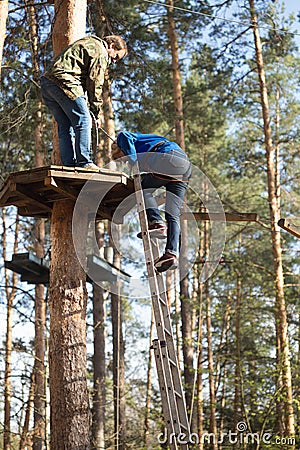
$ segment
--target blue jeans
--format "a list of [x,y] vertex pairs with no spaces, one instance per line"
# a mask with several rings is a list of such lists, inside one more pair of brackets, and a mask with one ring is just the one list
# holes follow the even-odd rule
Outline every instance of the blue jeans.
[[167,241],[165,251],[166,252],[176,255],[178,254],[180,231],[180,211],[184,198],[188,183],[180,181],[173,181],[161,179],[149,173],[142,176],[142,184],[147,216],[149,224],[162,221],[162,219],[155,199],[153,195],[154,191],[159,188],[164,187],[166,188],[166,193],[165,216],[167,223]]
[[[43,77],[41,79],[41,91],[44,102],[54,117],[58,125],[58,132],[60,148],[60,153],[62,164],[68,166],[79,166],[83,167],[93,162],[90,157],[91,137],[91,118],[85,97],[80,97],[72,101],[55,83]],[[75,136],[75,148],[74,145],[74,134]]]

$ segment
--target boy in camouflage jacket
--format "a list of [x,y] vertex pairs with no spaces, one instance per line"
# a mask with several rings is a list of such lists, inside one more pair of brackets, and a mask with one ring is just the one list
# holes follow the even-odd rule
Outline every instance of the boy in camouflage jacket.
[[[90,157],[91,135],[91,118],[85,94],[87,93],[89,107],[96,120],[96,126],[100,121],[102,101],[102,89],[104,81],[105,72],[109,64],[123,58],[127,53],[127,47],[125,42],[121,37],[112,35],[101,39],[95,36],[88,36],[78,40],[69,46],[56,57],[41,79],[41,88],[43,100],[57,121],[60,147],[60,153],[62,164],[66,166],[77,166],[97,170],[98,168],[92,161]],[[75,147],[73,142],[75,134]]]

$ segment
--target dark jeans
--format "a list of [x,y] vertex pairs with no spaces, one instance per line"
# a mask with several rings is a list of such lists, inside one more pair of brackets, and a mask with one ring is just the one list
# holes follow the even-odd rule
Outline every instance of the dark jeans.
[[153,195],[154,191],[159,188],[164,187],[166,188],[166,193],[165,216],[167,223],[167,241],[165,251],[172,254],[177,255],[178,253],[180,230],[180,212],[187,187],[187,183],[180,181],[172,181],[160,178],[149,173],[142,176],[142,185],[144,196],[147,216],[149,224],[162,221],[162,219],[155,199]]
[[[41,91],[44,102],[54,117],[58,125],[58,131],[60,147],[60,153],[62,164],[68,166],[84,166],[93,162],[90,157],[91,137],[91,118],[85,97],[80,97],[72,101],[55,83],[43,77],[41,79]],[[75,147],[74,144],[74,133],[75,135]]]

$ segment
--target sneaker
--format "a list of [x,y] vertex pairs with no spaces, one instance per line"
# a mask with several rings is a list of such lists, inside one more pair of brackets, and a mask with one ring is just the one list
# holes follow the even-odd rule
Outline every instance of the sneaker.
[[178,266],[178,258],[174,255],[169,253],[165,253],[157,260],[156,260],[154,264],[156,269],[159,273],[164,272],[168,270],[173,270],[177,268]]
[[[160,222],[155,222],[157,223],[150,224],[148,227],[148,228],[150,235],[151,238],[164,239],[167,237],[167,226]],[[136,236],[140,239],[142,239],[142,232],[139,232]]]
[[91,164],[86,164],[88,165],[82,167],[78,167],[76,168],[82,169],[95,171],[99,172],[100,168],[95,164],[93,163],[89,163]]

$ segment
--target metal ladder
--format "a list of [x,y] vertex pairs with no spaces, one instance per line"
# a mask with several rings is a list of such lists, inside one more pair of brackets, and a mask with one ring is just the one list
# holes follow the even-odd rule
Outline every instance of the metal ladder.
[[136,161],[133,172],[135,192],[141,229],[150,290],[157,333],[157,339],[153,340],[153,346],[160,390],[162,403],[162,407],[168,438],[168,443],[170,450],[188,450],[190,437],[190,427],[188,419],[179,366],[174,342],[170,312],[167,301],[166,290],[163,275],[157,272],[154,266],[155,259],[159,256],[159,252],[157,242],[152,241],[149,232],[143,193],[141,185],[141,179],[138,164]]

